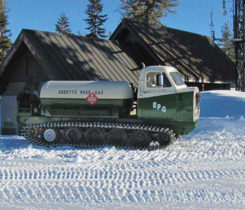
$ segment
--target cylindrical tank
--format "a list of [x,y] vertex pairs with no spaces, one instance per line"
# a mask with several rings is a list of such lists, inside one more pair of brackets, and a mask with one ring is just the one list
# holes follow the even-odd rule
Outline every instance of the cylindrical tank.
[[42,85],[40,92],[40,96],[42,109],[45,115],[55,116],[60,115],[64,116],[91,117],[123,117],[129,115],[132,106],[133,98],[133,92],[131,87],[129,83],[122,81],[48,81]]

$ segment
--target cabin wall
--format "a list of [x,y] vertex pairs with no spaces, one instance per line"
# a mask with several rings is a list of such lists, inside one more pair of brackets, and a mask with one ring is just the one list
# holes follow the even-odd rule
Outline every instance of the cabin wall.
[[38,63],[30,52],[28,51],[25,57],[25,89],[32,91],[34,90],[38,91],[42,83],[48,81],[49,79],[45,72]]
[[34,90],[38,90],[40,86],[43,82],[48,80],[48,78],[43,71],[31,53],[26,49],[23,54],[23,50],[21,55],[16,55],[11,61],[6,70],[5,69],[6,74],[1,77],[1,80],[5,80],[3,79],[6,78],[4,84],[4,91],[2,88],[1,111],[1,134],[16,134],[17,130],[17,118],[18,106],[17,97],[22,91],[29,92],[33,92]]
[[48,78],[38,63],[30,52],[31,51],[27,51],[19,58],[21,59],[14,59],[10,64],[8,68],[7,66],[6,72],[10,72],[8,76],[8,82],[11,83],[15,83],[24,82],[25,84],[25,89],[38,89],[41,83],[46,81],[49,79]]
[[16,121],[17,113],[17,97],[15,96],[2,96],[1,103],[1,119],[2,129],[1,134],[4,135],[16,134],[17,130],[17,119]]
[[14,61],[9,64],[0,79],[0,95],[6,95],[6,91],[8,90],[8,86],[12,83],[24,82],[25,81],[24,72],[24,55],[20,56],[15,56],[15,57]]

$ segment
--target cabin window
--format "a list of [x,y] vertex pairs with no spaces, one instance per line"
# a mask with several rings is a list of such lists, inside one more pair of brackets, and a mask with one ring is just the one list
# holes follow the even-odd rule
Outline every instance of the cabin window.
[[174,81],[174,82],[177,86],[184,85],[185,85],[185,84],[178,72],[171,72],[170,74],[172,78]]
[[166,87],[171,87],[171,84],[165,73],[153,72],[151,72],[147,74],[146,86],[149,88],[153,88]]

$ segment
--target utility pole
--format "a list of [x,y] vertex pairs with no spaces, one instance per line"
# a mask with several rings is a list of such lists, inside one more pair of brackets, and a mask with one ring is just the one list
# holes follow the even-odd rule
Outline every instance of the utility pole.
[[213,10],[211,10],[210,18],[211,20],[210,26],[211,28],[211,37],[214,42],[215,40],[215,32],[214,28],[213,15]]
[[236,63],[236,67],[237,69],[236,74],[237,88],[240,90],[245,91],[245,42],[245,0],[234,0],[234,22],[233,20],[234,26],[234,41],[235,49]]

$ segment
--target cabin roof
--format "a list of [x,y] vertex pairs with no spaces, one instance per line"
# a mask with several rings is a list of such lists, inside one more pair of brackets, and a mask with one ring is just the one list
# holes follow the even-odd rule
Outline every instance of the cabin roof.
[[[211,39],[206,36],[170,28],[163,25],[155,24],[147,24],[134,21],[130,19],[124,19],[119,25],[112,35],[110,39],[115,40],[124,41],[132,43],[139,43],[148,54],[149,55],[142,58],[141,62],[146,62],[149,57],[153,57],[154,63],[152,64],[168,65],[176,67],[186,80],[193,80],[201,82],[226,82],[235,81],[236,70],[235,65],[231,60]],[[135,48],[131,49],[135,51]]]
[[70,36],[56,33],[24,29],[23,29],[3,62],[0,69],[0,77],[6,69],[15,53],[17,53],[20,46],[24,43],[38,62],[39,64],[49,77],[50,80],[103,80],[126,81],[137,84],[139,75],[139,66],[122,50],[118,44],[110,40],[92,39],[79,36]]

